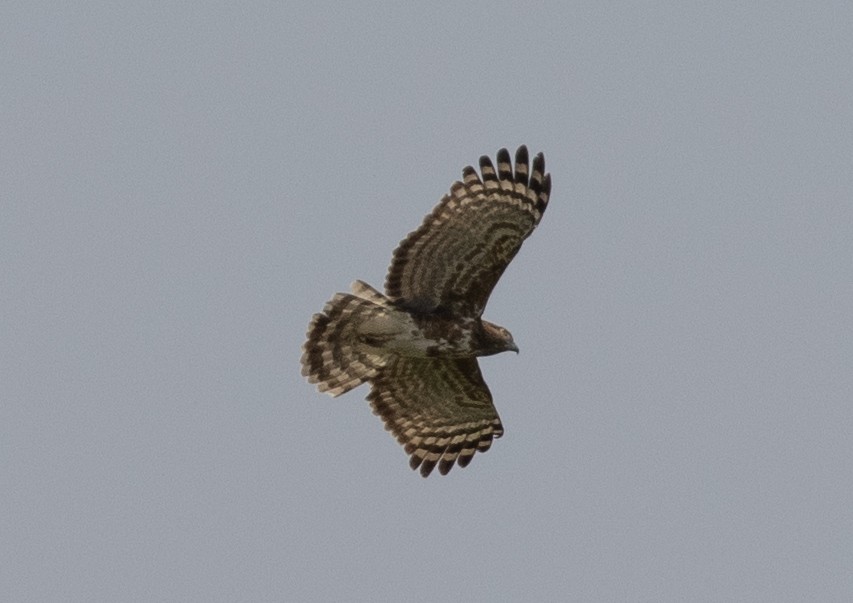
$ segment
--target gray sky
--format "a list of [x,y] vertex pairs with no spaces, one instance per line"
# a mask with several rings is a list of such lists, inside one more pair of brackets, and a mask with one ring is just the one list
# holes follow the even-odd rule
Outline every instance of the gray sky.
[[[20,3],[0,8],[0,504],[0,599],[7,601],[486,601],[843,601],[853,588],[853,4],[587,3],[232,4]],[[511,329],[522,351],[481,361],[507,434],[467,468],[423,480],[365,402],[366,387],[335,400],[319,394],[299,375],[300,348],[310,315],[357,277],[381,287],[393,249],[479,155],[524,143],[545,155],[554,182],[550,208],[492,295],[486,317]]]

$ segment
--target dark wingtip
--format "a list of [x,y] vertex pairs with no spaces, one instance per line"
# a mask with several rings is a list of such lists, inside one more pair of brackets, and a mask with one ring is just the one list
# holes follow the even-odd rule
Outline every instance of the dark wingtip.
[[497,173],[491,160],[487,155],[481,156],[479,161],[480,169],[484,181],[492,181],[497,180]]
[[[467,186],[476,182],[480,182],[480,178],[475,168],[469,165],[464,168],[462,172],[463,177],[463,181]],[[481,164],[482,166],[482,159]]]
[[436,465],[438,463],[435,461],[424,460],[420,466],[420,472],[421,476],[425,478],[429,476]]
[[457,462],[460,467],[464,468],[468,466],[473,458],[474,454],[473,449],[469,452],[465,453],[465,451],[462,452],[457,459]]
[[537,170],[545,174],[545,160],[543,152],[540,152],[535,155],[533,162],[534,171]]
[[512,164],[509,152],[506,148],[503,148],[498,151],[496,156],[498,179],[503,181],[506,180],[513,180],[513,175]]

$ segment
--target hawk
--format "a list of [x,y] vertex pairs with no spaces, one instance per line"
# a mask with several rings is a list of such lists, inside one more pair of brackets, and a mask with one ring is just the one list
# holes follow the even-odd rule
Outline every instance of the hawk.
[[481,319],[492,289],[527,237],[533,232],[547,206],[551,187],[542,152],[535,156],[531,166],[525,145],[516,151],[514,169],[507,149],[499,150],[495,167],[487,155],[480,158],[480,174],[469,165],[417,230],[409,234],[394,251],[383,294],[362,281],[353,282],[350,294],[338,293],[311,319],[301,359],[303,375],[321,391],[336,397],[368,381],[371,386],[367,401],[410,456],[410,466],[426,478],[436,466],[441,474],[449,473],[455,463],[465,468],[477,452],[485,452],[504,431],[476,358],[517,349],[509,330]]

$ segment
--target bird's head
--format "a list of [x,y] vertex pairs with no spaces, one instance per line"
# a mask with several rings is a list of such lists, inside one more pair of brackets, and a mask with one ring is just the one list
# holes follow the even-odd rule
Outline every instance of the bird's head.
[[484,337],[484,355],[489,355],[507,351],[520,352],[513,339],[512,335],[509,330],[501,326],[486,321],[482,321]]

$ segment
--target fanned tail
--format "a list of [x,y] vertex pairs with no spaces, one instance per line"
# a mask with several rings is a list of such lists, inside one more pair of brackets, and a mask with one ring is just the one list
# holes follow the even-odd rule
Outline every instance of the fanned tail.
[[373,378],[384,364],[383,357],[362,343],[358,336],[358,326],[370,319],[385,312],[387,300],[383,295],[365,283],[357,280],[352,286],[353,294],[337,293],[325,306],[323,312],[314,315],[309,326],[301,360],[302,374],[311,383],[317,384],[319,391],[335,396],[342,394]]

